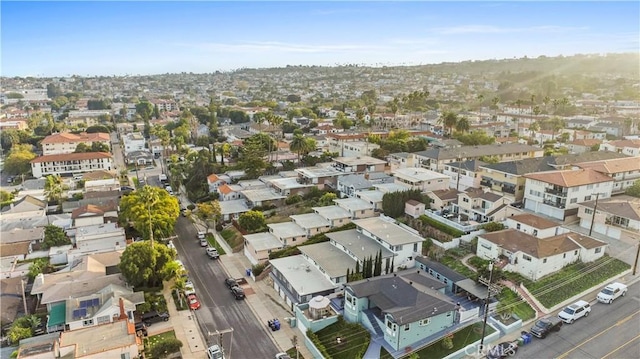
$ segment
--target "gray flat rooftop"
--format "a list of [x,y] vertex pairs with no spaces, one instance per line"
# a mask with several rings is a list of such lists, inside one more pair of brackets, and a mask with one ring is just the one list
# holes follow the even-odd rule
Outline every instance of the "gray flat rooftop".
[[294,289],[299,295],[313,294],[334,289],[338,286],[333,283],[321,272],[301,255],[297,255],[270,260],[270,263],[277,271],[281,273],[286,280]]
[[349,255],[333,245],[329,242],[324,242],[315,244],[299,246],[298,248],[303,255],[313,260],[318,266],[324,270],[329,277],[334,278],[346,276],[347,270],[354,271],[356,266],[356,260],[349,256]]
[[[127,325],[128,321],[119,321],[111,324],[101,325],[83,329],[63,332],[60,338],[60,347],[63,348],[68,346],[75,345],[75,357],[100,353],[109,350],[131,345],[135,345],[136,341],[135,333],[128,334]],[[97,338],[102,338],[102,340],[97,340]]]
[[265,188],[266,186],[267,185],[263,182],[259,180],[244,180],[242,181],[238,181],[238,185],[243,189],[252,189]]
[[370,191],[365,191],[357,192],[356,195],[359,199],[366,201],[369,205],[370,207],[372,202],[373,203],[382,202],[383,197],[385,193],[379,190],[368,190]]
[[366,165],[371,165],[386,164],[387,161],[372,157],[368,156],[357,156],[359,157],[352,156],[347,157],[338,157],[333,160],[336,162],[341,163],[349,166]]
[[421,168],[399,168],[392,172],[397,177],[409,179],[412,181],[426,181],[440,179],[449,179],[449,176],[433,171],[427,169]]
[[354,229],[336,232],[326,233],[326,236],[340,248],[354,256],[359,260],[362,260],[370,258],[375,258],[379,251],[382,251],[382,257],[385,258],[393,257],[394,254],[376,241],[371,238],[360,233]]
[[289,238],[301,236],[305,236],[306,234],[305,230],[295,223],[291,222],[285,222],[279,223],[268,224],[271,233],[278,238]]
[[272,234],[268,232],[261,232],[263,233],[249,234],[244,236],[244,238],[255,250],[259,251],[273,249],[278,249],[283,248],[283,243],[277,238]]
[[287,197],[276,194],[272,189],[264,188],[266,189],[259,189],[243,190],[242,193],[249,201],[254,202],[258,202],[272,200],[283,199]]
[[336,169],[332,167],[309,167],[305,168],[301,168],[294,170],[301,174],[305,177],[312,178],[322,177],[339,176],[344,174],[343,172]]
[[309,184],[304,184],[298,183],[297,178],[287,177],[289,178],[280,178],[271,180],[270,183],[275,187],[282,189],[303,188],[308,187],[312,187],[315,185]]
[[[44,227],[35,228],[25,229],[15,228],[9,231],[4,231],[0,233],[0,242],[4,244],[23,242],[39,241],[44,238]],[[45,219],[47,217],[42,217]]]
[[321,227],[329,227],[330,225],[327,219],[320,215],[316,213],[307,213],[309,214],[293,215],[289,216],[292,220],[294,222],[304,229],[316,228]]
[[386,220],[381,217],[372,217],[370,218],[354,220],[353,221],[356,225],[363,230],[370,233],[385,242],[391,245],[401,245],[424,241],[424,238],[414,233],[413,233],[397,224]]
[[76,237],[83,237],[88,235],[107,234],[107,233],[120,232],[124,233],[124,229],[119,227],[118,228],[116,223],[104,223],[104,224],[84,226],[80,227],[76,229]]
[[350,213],[342,207],[335,205],[331,205],[333,206],[313,207],[312,208],[315,212],[325,218],[331,220],[335,219],[348,218],[350,217]]
[[369,210],[374,208],[370,203],[362,199],[358,198],[346,198],[342,199],[335,199],[334,202],[335,203],[342,208],[353,211],[365,210]]
[[224,214],[228,214],[243,213],[249,211],[249,209],[244,199],[239,199],[241,200],[219,201],[221,209],[221,214],[226,215]]
[[398,192],[407,191],[408,191],[412,188],[408,185],[399,183],[382,183],[380,184],[374,184],[374,187],[378,190],[384,193]]

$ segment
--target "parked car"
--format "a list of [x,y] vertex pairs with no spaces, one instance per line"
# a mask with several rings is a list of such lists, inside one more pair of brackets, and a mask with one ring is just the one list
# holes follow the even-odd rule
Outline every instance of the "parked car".
[[583,317],[587,317],[591,310],[590,304],[583,300],[581,300],[567,307],[562,311],[558,315],[559,318],[566,323],[571,324],[577,320]]
[[518,341],[511,341],[507,342],[500,343],[489,350],[486,356],[487,359],[499,359],[514,356],[518,349]]
[[212,247],[208,247],[207,246],[206,251],[207,256],[213,259],[217,259],[219,258],[219,254],[216,248]]
[[550,317],[546,318],[543,318],[537,321],[531,329],[530,331],[535,337],[543,339],[550,333],[555,331],[559,331],[563,324],[563,322],[561,319],[554,317]]
[[627,286],[621,283],[615,282],[606,286],[597,296],[597,300],[602,303],[610,304],[617,298],[621,296],[625,296],[628,290]]
[[176,250],[176,248],[172,240],[169,240],[167,244],[167,248],[168,247],[172,249]]
[[197,233],[197,238],[200,239],[204,239],[205,237],[205,232],[199,231]]
[[224,282],[226,286],[230,289],[234,287],[239,286],[238,282],[233,278],[226,278]]
[[283,352],[284,353],[279,353],[275,355],[275,359],[291,359],[291,358],[288,354]]
[[165,189],[170,195],[174,195],[174,194],[173,190],[171,186],[166,186]]
[[189,303],[189,307],[191,310],[195,310],[199,309],[201,305],[196,295],[197,294],[189,294],[187,298]]
[[245,295],[244,292],[242,288],[238,286],[233,286],[235,287],[231,287],[231,291],[234,296],[236,300],[240,300],[245,299]]
[[187,297],[188,296],[192,294],[195,294],[195,289],[193,284],[191,281],[187,281],[185,282],[184,293]]
[[200,246],[203,247],[207,247],[209,245],[207,239],[205,238],[201,238],[200,241]]
[[168,313],[166,312],[151,311],[147,313],[143,314],[141,318],[143,323],[147,326],[147,327],[152,325],[151,324],[163,321],[168,321],[170,317]]
[[224,355],[221,349],[218,345],[211,345],[207,350],[207,358],[210,359],[224,359]]

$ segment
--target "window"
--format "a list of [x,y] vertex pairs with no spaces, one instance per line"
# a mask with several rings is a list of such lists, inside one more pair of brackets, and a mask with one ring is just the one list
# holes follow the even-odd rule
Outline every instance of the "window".
[[584,201],[590,201],[591,199],[591,195],[586,196],[584,197]]
[[523,259],[527,261],[531,261],[532,258],[530,256],[526,255],[523,254]]
[[91,319],[83,321],[83,326],[92,326],[94,323],[93,319]]
[[577,198],[572,198],[570,201],[571,204],[576,203],[577,203]]
[[120,359],[130,359],[130,353],[123,353],[122,352],[121,357]]
[[410,324],[405,324],[404,327],[404,331],[409,331],[410,329]]
[[578,250],[575,250],[574,253],[574,255],[578,255]]
[[520,230],[521,229],[521,225],[519,222],[516,227],[517,230]]
[[588,186],[587,184],[587,189],[590,190],[591,190],[595,187],[594,186],[593,184],[589,184]]
[[566,253],[564,253],[563,256],[563,258],[566,258]]
[[492,248],[492,246],[488,244],[484,243],[482,243],[481,246],[486,249],[489,250],[493,249]]
[[543,263],[546,263],[547,262],[547,258],[544,258],[543,261]]
[[110,316],[101,316],[97,318],[97,323],[100,324],[108,323],[110,318],[108,317]]
[[468,203],[469,201],[469,199],[465,197],[463,198],[463,202],[464,202]]
[[430,318],[425,318],[427,319],[423,319],[419,321],[419,325],[421,326],[425,326],[430,324]]
[[600,253],[602,251],[602,247],[599,247],[595,249],[595,253]]
[[593,210],[589,208],[585,208],[584,211],[585,214],[593,214]]

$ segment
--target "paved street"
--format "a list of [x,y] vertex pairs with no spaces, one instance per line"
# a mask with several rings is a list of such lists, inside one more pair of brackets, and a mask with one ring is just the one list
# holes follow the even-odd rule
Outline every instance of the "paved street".
[[612,304],[592,303],[592,313],[586,318],[582,318],[571,325],[565,324],[560,331],[551,335],[544,339],[533,338],[532,343],[521,347],[517,354],[517,358],[537,359],[541,358],[574,359],[601,358],[634,359],[639,357],[640,349],[640,301],[640,284],[637,283],[629,287],[629,293],[624,297],[619,298]]
[[181,259],[189,272],[189,277],[193,281],[202,306],[196,313],[202,331],[209,344],[216,343],[218,338],[214,335],[207,337],[208,333],[213,333],[233,328],[233,342],[229,333],[224,335],[223,344],[227,354],[224,358],[271,358],[278,351],[265,330],[266,323],[259,323],[245,301],[236,301],[223,283],[226,276],[219,262],[207,257],[202,247],[200,247],[196,236],[197,231],[188,218],[180,217],[176,225],[176,233],[179,237],[174,243]]

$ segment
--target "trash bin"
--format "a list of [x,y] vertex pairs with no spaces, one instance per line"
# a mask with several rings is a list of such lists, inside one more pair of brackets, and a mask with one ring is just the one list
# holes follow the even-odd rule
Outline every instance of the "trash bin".
[[281,325],[280,324],[279,320],[278,319],[274,319],[273,325],[274,324],[275,331],[279,330]]
[[523,345],[529,344],[531,342],[532,336],[531,334],[527,333],[528,334],[523,334],[521,337],[523,341]]
[[246,270],[246,276],[251,276],[251,272],[252,270],[253,269],[249,268],[247,269]]

